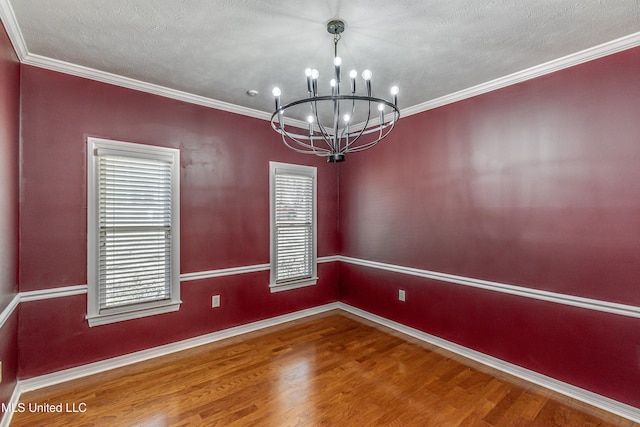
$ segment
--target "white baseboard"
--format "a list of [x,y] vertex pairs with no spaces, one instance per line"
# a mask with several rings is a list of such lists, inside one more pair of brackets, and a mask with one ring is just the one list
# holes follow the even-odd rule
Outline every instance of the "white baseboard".
[[22,393],[31,391],[110,370],[195,347],[233,337],[317,314],[333,310],[338,308],[338,303],[332,303],[299,311],[235,327],[188,339],[116,357],[109,359],[59,371],[19,381],[18,384]]
[[[7,405],[8,408],[16,408],[19,402],[21,394],[19,383],[17,383],[14,389],[11,397]],[[3,411],[2,416],[0,420],[0,427],[9,427],[11,421],[13,416],[14,411],[10,409],[11,410]]]
[[[169,344],[77,367],[18,381],[8,406],[11,407],[17,406],[21,394],[57,384],[140,362],[206,344],[237,336],[284,323],[333,310],[339,309],[397,331],[501,371],[628,419],[640,423],[640,409],[594,393],[476,351],[396,322],[340,302],[336,302],[243,325]],[[13,414],[7,411],[0,422],[0,427],[8,427]]]
[[[32,391],[99,373],[188,349],[270,327],[329,311],[338,309],[339,303],[336,302],[299,311],[234,327],[200,336],[116,357],[109,359],[22,380],[18,380],[7,406],[9,408],[16,408],[23,393]],[[2,413],[0,411],[0,427],[9,427],[14,412],[10,409]]]
[[640,423],[640,409],[555,379],[465,347],[396,322],[343,303],[339,303],[340,309],[425,342],[434,345],[485,365],[535,384],[557,392],[569,397],[636,422]]

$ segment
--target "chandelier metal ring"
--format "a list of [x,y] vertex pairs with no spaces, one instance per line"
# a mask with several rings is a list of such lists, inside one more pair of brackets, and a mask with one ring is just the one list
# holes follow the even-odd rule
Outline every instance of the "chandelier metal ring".
[[[343,160],[345,152],[356,152],[371,148],[390,133],[399,117],[400,113],[396,105],[389,101],[379,98],[354,95],[340,95],[336,96],[320,96],[298,100],[282,106],[272,114],[270,121],[272,128],[283,136],[283,142],[290,148],[298,152],[307,153],[311,152],[320,156],[326,156],[329,161],[335,162]],[[286,124],[280,120],[287,110],[305,104],[312,104],[325,101],[364,101],[370,103],[381,104],[391,108],[394,119],[387,122],[379,120],[382,124],[371,128],[367,126],[369,119],[359,125],[354,125],[352,130],[347,134],[340,134],[345,142],[342,154],[333,148],[330,144],[318,145],[313,144],[313,141],[327,142],[327,136],[332,134],[321,126],[314,124],[315,132],[301,133],[302,129]],[[359,143],[360,137],[378,132],[385,132],[374,140],[366,143]]]

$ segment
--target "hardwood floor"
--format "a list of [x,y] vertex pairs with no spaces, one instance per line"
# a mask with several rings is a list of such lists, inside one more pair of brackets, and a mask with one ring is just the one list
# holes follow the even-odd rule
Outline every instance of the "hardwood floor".
[[[332,312],[312,317],[62,384],[22,395],[25,412],[14,414],[12,426],[268,426],[550,426],[634,426],[632,422],[499,372],[343,312]],[[37,412],[36,403],[42,409],[59,407],[64,413]]]

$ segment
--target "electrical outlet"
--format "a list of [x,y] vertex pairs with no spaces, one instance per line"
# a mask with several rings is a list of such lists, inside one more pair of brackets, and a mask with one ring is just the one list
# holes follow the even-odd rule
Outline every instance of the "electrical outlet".
[[398,294],[398,299],[403,302],[406,301],[406,295],[405,290],[401,289],[399,289]]
[[212,297],[212,307],[220,307],[220,295],[215,295],[213,296]]

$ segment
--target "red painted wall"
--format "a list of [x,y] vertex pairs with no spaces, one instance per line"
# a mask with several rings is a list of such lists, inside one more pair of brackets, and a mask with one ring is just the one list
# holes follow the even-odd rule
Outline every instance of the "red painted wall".
[[[321,159],[302,156],[286,148],[264,120],[254,119],[123,88],[23,65],[22,70],[22,132],[23,154],[21,218],[20,291],[26,291],[87,283],[86,268],[86,136],[181,148],[181,273],[187,273],[258,264],[269,263],[269,160],[318,166],[318,256],[335,255],[338,248],[337,223],[337,176],[335,165],[327,164]],[[86,295],[21,303],[19,324],[20,358],[20,377],[24,378],[71,367],[334,301],[337,297],[337,265],[332,263],[319,265],[320,279],[317,286],[273,294],[268,291],[268,271],[183,283],[181,289],[182,305],[179,312],[91,328],[85,323]],[[210,308],[213,294],[221,294],[222,308]]]
[[[16,294],[18,285],[18,228],[19,146],[20,65],[16,54],[1,22],[0,23],[0,313],[6,308]],[[2,383],[0,383],[0,403],[7,403],[15,386],[17,371],[17,312],[14,312],[0,329],[0,359],[2,363]]]
[[[636,49],[401,120],[394,135],[371,151],[350,156],[345,164],[332,165],[288,151],[262,121],[22,65],[22,136],[20,290],[25,291],[86,283],[86,136],[94,136],[181,148],[182,273],[264,263],[269,259],[268,196],[268,160],[317,165],[319,174],[319,255],[344,255],[628,304],[640,304],[640,241],[640,181],[638,177],[640,118],[640,49]],[[343,264],[320,264],[317,287],[270,294],[267,271],[182,283],[183,304],[179,312],[91,328],[85,323],[86,295],[22,303],[19,316],[20,377],[27,378],[342,299],[348,303],[539,372],[639,407],[640,331],[638,320]],[[223,307],[210,309],[210,297],[220,293]],[[407,289],[407,303],[396,302],[397,287]]]
[[[506,88],[402,119],[392,135],[374,149],[349,158],[340,171],[340,207],[341,253],[347,256],[627,304],[640,306],[640,47]],[[623,317],[343,264],[341,268],[341,300],[494,356],[630,404],[640,407],[640,319]],[[407,303],[397,302],[397,288],[407,288]]]

